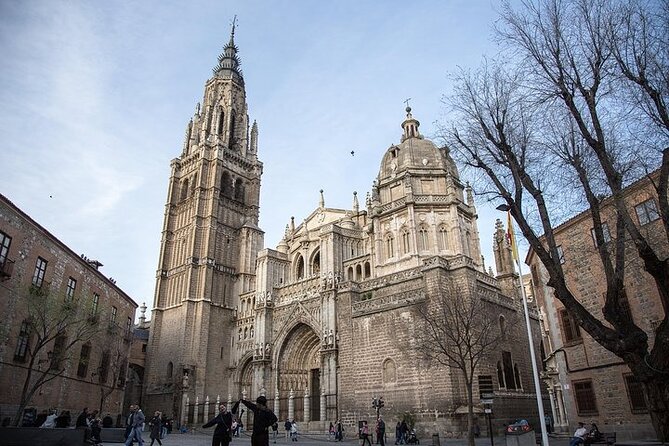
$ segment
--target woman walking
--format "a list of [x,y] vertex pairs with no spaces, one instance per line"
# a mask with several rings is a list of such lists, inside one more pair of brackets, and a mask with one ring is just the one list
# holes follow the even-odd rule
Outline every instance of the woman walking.
[[160,411],[155,411],[153,417],[149,420],[151,442],[150,446],[154,446],[153,445],[156,440],[160,446],[162,446],[161,437],[162,424],[161,413]]

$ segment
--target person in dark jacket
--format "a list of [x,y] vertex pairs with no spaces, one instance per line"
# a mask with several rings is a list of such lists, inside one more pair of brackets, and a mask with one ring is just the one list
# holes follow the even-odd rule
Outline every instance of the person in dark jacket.
[[62,412],[61,415],[58,416],[55,421],[55,427],[58,428],[68,428],[70,425],[71,421],[71,417],[70,412],[66,410],[66,411]]
[[87,420],[89,415],[87,406],[85,407],[82,412],[78,417],[76,421],[75,426],[77,428],[84,428],[88,427],[88,424]]
[[268,430],[272,425],[278,421],[276,416],[267,406],[267,400],[265,396],[262,395],[257,398],[255,403],[242,399],[241,402],[250,410],[254,413],[253,428],[251,439],[252,446],[269,446],[269,434]]
[[159,411],[155,411],[153,417],[149,421],[151,442],[150,446],[153,446],[154,442],[157,440],[160,446],[163,446],[160,438],[161,436],[162,425],[161,414]]
[[212,446],[228,446],[231,440],[232,419],[232,415],[228,412],[225,404],[221,404],[219,407],[219,414],[201,427],[208,428],[215,425],[216,427],[212,439]]

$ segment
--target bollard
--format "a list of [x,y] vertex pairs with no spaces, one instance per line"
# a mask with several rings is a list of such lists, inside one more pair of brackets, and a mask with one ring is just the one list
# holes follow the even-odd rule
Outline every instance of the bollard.
[[432,436],[432,446],[440,446],[440,440],[439,435],[438,433],[434,433]]

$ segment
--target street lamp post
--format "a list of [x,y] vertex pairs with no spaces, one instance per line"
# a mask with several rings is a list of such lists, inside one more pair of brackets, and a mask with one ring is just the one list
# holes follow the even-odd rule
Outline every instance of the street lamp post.
[[[544,409],[542,400],[539,376],[534,349],[533,338],[531,328],[526,294],[522,279],[522,271],[520,259],[516,251],[513,256],[517,265],[522,299],[528,339],[532,368],[537,404],[541,426],[542,446],[549,446],[544,417]],[[510,208],[507,204],[502,204],[496,208],[497,210],[509,212]],[[509,227],[508,230],[512,238],[514,233],[512,220],[509,218],[508,223]],[[511,240],[511,244],[515,245],[515,240]],[[514,245],[513,250],[517,249]]]

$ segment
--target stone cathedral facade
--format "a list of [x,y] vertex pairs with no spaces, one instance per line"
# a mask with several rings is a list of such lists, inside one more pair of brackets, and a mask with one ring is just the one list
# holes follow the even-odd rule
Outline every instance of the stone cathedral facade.
[[[258,226],[262,163],[259,159],[258,126],[248,118],[245,86],[232,30],[232,36],[205,88],[203,101],[188,124],[182,154],[172,161],[158,270],[143,401],[146,411],[161,410],[184,422],[197,424],[214,411],[214,398],[226,401],[265,394],[280,419],[295,418],[303,429],[319,430],[338,417],[350,426],[362,419],[373,420],[372,397],[384,396],[389,427],[400,413],[413,412],[422,433],[464,430],[465,389],[458,370],[426,364],[414,352],[416,333],[422,328],[414,307],[445,292],[448,284],[457,284],[460,293],[488,300],[503,322],[521,311],[509,248],[500,224],[494,243],[498,269],[496,278],[482,264],[476,209],[470,188],[463,183],[447,148],[439,148],[420,134],[418,122],[407,107],[400,140],[380,154],[380,171],[362,205],[354,193],[351,209],[326,208],[322,193],[318,207],[298,224],[292,218],[277,248],[264,248],[263,232]],[[494,418],[499,426],[513,416],[536,417],[527,340],[509,339],[478,371],[475,391],[495,392]],[[211,405],[201,405],[209,397]]]

